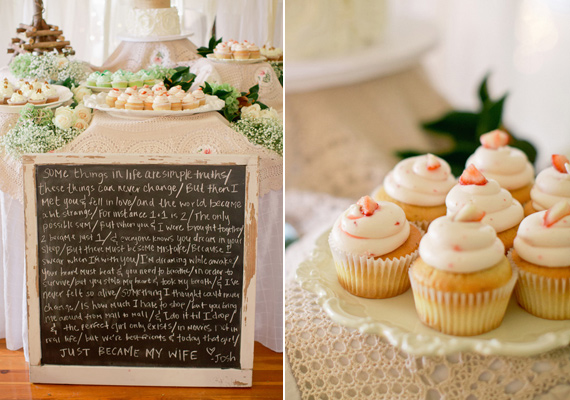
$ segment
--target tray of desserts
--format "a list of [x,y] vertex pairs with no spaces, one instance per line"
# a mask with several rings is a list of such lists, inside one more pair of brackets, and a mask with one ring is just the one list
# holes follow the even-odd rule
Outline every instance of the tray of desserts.
[[140,89],[133,87],[122,90],[114,88],[107,92],[103,92],[86,97],[84,101],[86,106],[97,110],[104,111],[113,116],[128,119],[145,119],[163,116],[183,116],[221,110],[226,102],[216,96],[206,95],[199,89],[192,92],[182,90],[180,86],[176,86],[167,90],[162,82],[151,87],[144,87]]
[[114,72],[106,70],[102,72],[96,71],[89,75],[84,83],[87,88],[91,89],[94,93],[107,92],[114,88],[123,89],[136,86],[141,89],[144,85],[151,86],[164,81],[164,73],[162,73],[156,69],[150,69],[146,70],[144,69],[134,72],[120,69]]
[[215,48],[213,53],[207,55],[207,58],[215,62],[223,63],[250,64],[262,62],[267,60],[267,58],[261,55],[260,48],[256,45],[246,40],[240,43],[233,40],[219,43]]
[[58,85],[52,85],[45,81],[31,80],[21,80],[12,83],[5,79],[0,83],[0,113],[19,113],[24,106],[28,104],[33,104],[37,107],[55,108],[65,103],[73,98],[73,93],[66,87]]
[[298,267],[297,277],[303,288],[317,294],[324,311],[337,323],[368,333],[382,335],[393,345],[414,355],[441,355],[470,351],[486,354],[517,356],[535,355],[570,344],[570,162],[565,155],[552,154],[552,166],[541,171],[535,178],[534,169],[523,152],[508,145],[509,136],[500,130],[481,135],[481,145],[467,161],[467,166],[457,180],[445,160],[430,154],[407,158],[398,163],[386,176],[381,186],[352,205],[337,218],[331,230],[318,238],[313,256]]

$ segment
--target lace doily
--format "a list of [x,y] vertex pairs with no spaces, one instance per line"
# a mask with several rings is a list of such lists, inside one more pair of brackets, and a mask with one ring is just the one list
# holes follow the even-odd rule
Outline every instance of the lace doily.
[[[285,295],[285,335],[286,353],[302,399],[321,400],[374,399],[456,399],[479,400],[533,399],[538,395],[540,400],[566,399],[570,391],[567,385],[570,381],[570,346],[532,357],[487,356],[471,353],[464,353],[443,357],[419,357],[408,355],[375,335],[365,335],[333,323],[316,302],[317,296],[300,288],[297,282],[289,278]],[[315,238],[330,224],[331,215],[336,215],[344,209],[348,201],[321,194],[291,192],[286,195],[286,220],[294,224],[300,232],[306,233],[305,238],[291,246],[286,253],[286,272],[289,277],[299,261],[306,258],[313,247]],[[313,214],[313,210],[318,209],[319,213]]]
[[[191,116],[170,118],[165,117],[136,121],[114,118],[101,111],[95,111],[90,127],[73,141],[57,151],[64,153],[102,153],[181,154],[205,152],[224,154],[257,154],[260,158],[260,196],[282,187],[282,158],[274,152],[251,143],[242,135],[229,128],[226,120],[217,113],[196,114]],[[9,156],[4,155],[0,160],[0,190],[22,202],[22,191],[23,179],[21,169],[21,163]],[[0,133],[5,134],[11,119],[5,122],[0,119]],[[0,118],[5,114],[0,114]]]

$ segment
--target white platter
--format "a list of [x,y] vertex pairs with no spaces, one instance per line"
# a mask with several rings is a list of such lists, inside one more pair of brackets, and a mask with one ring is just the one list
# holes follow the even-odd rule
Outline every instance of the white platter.
[[422,324],[416,314],[411,289],[399,296],[393,298],[377,300],[360,298],[345,291],[338,282],[335,267],[328,247],[328,231],[318,238],[315,249],[311,257],[299,265],[297,272],[297,279],[303,288],[318,295],[318,302],[333,321],[344,326],[357,329],[362,333],[375,334],[385,337],[391,344],[400,348],[405,352],[420,356],[444,355],[470,351],[487,355],[530,356],[549,351],[570,344],[570,321],[554,321],[538,318],[526,312],[512,298],[503,321],[497,329],[478,336],[468,337],[459,337],[442,334]]
[[159,42],[179,40],[193,36],[195,34],[192,32],[186,32],[179,35],[160,36],[138,37],[131,36],[127,34],[117,35],[117,39],[122,41],[133,42]]
[[245,59],[241,60],[237,59],[222,59],[218,58],[213,54],[209,54],[208,53],[207,58],[213,62],[231,64],[253,64],[263,62],[267,60],[266,57],[262,56],[258,58],[252,59]]
[[[60,106],[73,98],[73,94],[70,89],[64,86],[56,85],[49,85],[56,89],[59,96],[59,100],[55,102],[43,104],[44,105],[36,105],[36,107],[41,108],[55,108]],[[25,105],[20,106],[0,105],[0,113],[19,113]]]
[[[95,93],[106,92],[108,92],[114,88],[112,87],[103,87],[84,85]],[[128,88],[118,88],[123,91],[127,89]],[[162,82],[161,80],[156,80],[155,83]],[[141,88],[136,88],[139,89]]]
[[206,95],[206,104],[195,109],[178,111],[132,110],[110,108],[105,102],[106,95],[103,93],[96,95],[92,95],[84,99],[84,103],[88,107],[105,112],[112,116],[120,118],[136,120],[141,120],[165,116],[185,116],[221,110],[225,104],[224,100],[220,99],[216,96]]
[[307,60],[287,60],[287,93],[308,91],[352,84],[391,74],[410,67],[418,63],[427,52],[434,47],[437,42],[437,30],[433,25],[423,21],[405,18],[401,18],[391,22],[383,41],[370,47],[356,51],[352,53],[336,57]]

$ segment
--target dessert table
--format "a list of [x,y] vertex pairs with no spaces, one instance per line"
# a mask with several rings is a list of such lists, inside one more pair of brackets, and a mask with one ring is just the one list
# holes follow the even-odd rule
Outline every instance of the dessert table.
[[[260,159],[259,208],[255,339],[275,351],[282,351],[282,315],[283,311],[282,294],[282,214],[283,208],[282,173],[282,158],[277,154],[260,146],[252,144],[242,135],[234,131],[220,114],[213,112],[181,117],[161,117],[142,120],[129,120],[112,117],[101,111],[95,111],[89,128],[58,152],[73,153],[118,153],[167,154],[208,152],[214,154],[256,154]],[[0,156],[0,263],[0,284],[2,291],[0,298],[0,337],[5,337],[7,348],[15,350],[23,347],[27,356],[27,331],[24,271],[24,224],[22,182],[22,167],[20,162],[2,152]],[[0,137],[4,135],[18,118],[18,114],[0,114]]]
[[302,288],[295,276],[299,264],[308,259],[315,247],[316,241],[332,224],[338,215],[357,199],[381,184],[384,176],[398,161],[394,150],[413,147],[425,151],[434,150],[446,143],[442,140],[433,140],[421,131],[420,122],[435,118],[450,108],[446,101],[432,88],[422,68],[417,65],[394,74],[356,84],[287,95],[286,176],[285,220],[297,230],[301,239],[289,246],[285,254],[285,296],[286,398],[290,400],[303,399],[467,399],[472,400],[495,399],[528,399],[553,400],[570,398],[570,347],[564,347],[531,357],[484,355],[474,352],[464,352],[441,356],[416,356],[404,352],[380,336],[362,333],[334,322],[317,302],[318,296]]

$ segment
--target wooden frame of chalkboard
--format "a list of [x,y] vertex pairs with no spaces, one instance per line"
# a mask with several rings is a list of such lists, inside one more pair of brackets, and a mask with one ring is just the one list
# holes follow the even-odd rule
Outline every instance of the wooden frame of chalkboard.
[[[249,155],[32,154],[23,156],[30,381],[37,383],[89,384],[151,386],[189,386],[247,387],[252,385],[255,304],[258,179],[258,157]],[[161,228],[172,229],[168,236],[156,227],[162,223]],[[151,241],[171,241],[156,244]]]

